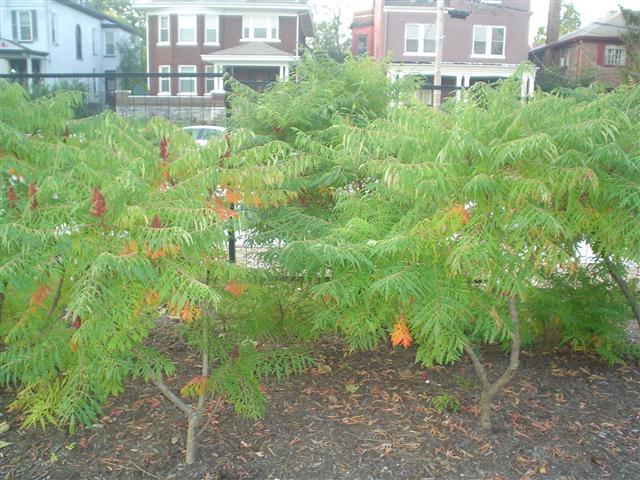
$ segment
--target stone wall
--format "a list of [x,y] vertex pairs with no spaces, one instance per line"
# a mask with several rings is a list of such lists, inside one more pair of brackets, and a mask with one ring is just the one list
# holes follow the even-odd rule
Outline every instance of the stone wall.
[[218,94],[199,96],[168,96],[132,95],[130,91],[115,91],[115,110],[118,115],[129,117],[148,117],[158,116],[174,122],[192,125],[200,124],[207,125],[220,125],[224,123],[226,109],[225,106],[224,95]]

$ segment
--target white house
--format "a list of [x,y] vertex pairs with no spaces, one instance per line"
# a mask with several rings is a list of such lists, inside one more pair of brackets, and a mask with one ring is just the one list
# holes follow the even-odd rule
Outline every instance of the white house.
[[117,45],[130,39],[135,34],[132,28],[102,13],[71,0],[0,0],[0,73],[100,73],[116,71],[120,61]]

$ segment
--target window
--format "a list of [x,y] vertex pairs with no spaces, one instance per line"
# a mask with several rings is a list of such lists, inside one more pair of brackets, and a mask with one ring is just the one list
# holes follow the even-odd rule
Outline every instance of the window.
[[219,17],[212,15],[206,15],[205,20],[205,44],[218,45],[219,43],[219,33],[218,35],[219,27]]
[[473,56],[498,57],[504,57],[505,53],[505,36],[506,28],[501,26],[474,26],[473,45]]
[[166,44],[170,43],[170,16],[160,16],[158,20],[158,44]]
[[436,27],[432,24],[407,24],[405,28],[405,53],[412,53],[420,55],[435,55],[436,31]]
[[356,54],[357,55],[366,55],[368,52],[368,36],[366,35],[360,35],[357,37]]
[[[213,78],[205,78],[205,93],[211,93],[215,88],[215,82],[216,78],[212,77]],[[216,72],[215,67],[214,65],[206,65],[205,68],[205,73],[214,73]]]
[[[159,95],[171,95],[171,77],[160,77],[159,80],[159,92],[158,90]],[[160,65],[159,68],[159,73],[167,74],[171,72],[170,66],[166,65]]]
[[[179,77],[179,94],[184,95],[196,95],[196,77]],[[179,73],[184,74],[192,73],[196,73],[196,66],[179,66],[178,69]]]
[[187,44],[197,44],[197,37],[196,33],[197,27],[197,15],[180,15],[178,18],[178,43]]
[[115,56],[115,36],[114,32],[110,32],[106,31],[104,35],[105,41],[105,56]]
[[97,47],[96,42],[97,32],[96,28],[92,28],[92,52],[95,57],[97,54]]
[[618,45],[607,45],[605,48],[605,65],[612,66],[621,66],[626,64],[626,54],[625,47]]
[[254,16],[250,17],[245,16],[243,19],[243,40],[254,40],[275,41],[279,41],[279,17]]
[[52,42],[53,44],[57,44],[57,16],[54,12],[51,15],[51,32]]
[[23,42],[32,42],[37,40],[37,16],[35,10],[13,10],[11,13],[12,20],[13,38],[18,41]]
[[76,59],[81,60],[82,60],[82,33],[80,25],[76,25],[75,30],[75,37],[76,55]]
[[570,63],[570,48],[563,48],[561,51],[561,56],[559,64],[560,64],[560,67],[567,68],[569,67]]

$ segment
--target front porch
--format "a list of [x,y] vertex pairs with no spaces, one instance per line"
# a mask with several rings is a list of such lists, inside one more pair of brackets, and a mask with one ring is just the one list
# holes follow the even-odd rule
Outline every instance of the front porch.
[[[480,82],[491,83],[510,77],[519,71],[523,67],[513,64],[482,64],[460,63],[445,63],[442,67],[442,99],[454,97],[459,97],[462,90]],[[429,84],[433,85],[433,80],[436,66],[432,63],[424,64],[392,64],[389,68],[388,73],[390,77],[396,79],[419,76],[425,79],[425,90],[429,90]],[[533,95],[535,90],[535,76],[536,68],[532,65],[524,67],[522,74],[522,97],[528,97]],[[432,101],[427,94],[422,99],[426,104],[431,105]]]

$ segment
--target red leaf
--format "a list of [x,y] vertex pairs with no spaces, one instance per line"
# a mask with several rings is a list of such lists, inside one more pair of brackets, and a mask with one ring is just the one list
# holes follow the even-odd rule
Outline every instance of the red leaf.
[[150,226],[151,228],[158,229],[162,228],[162,226],[159,218],[157,214],[154,217]]
[[35,184],[31,183],[30,182],[28,189],[28,194],[30,201],[30,207],[32,210],[36,209],[38,205],[38,201],[35,197],[37,193],[38,190]]
[[78,328],[79,330],[82,324],[82,321],[80,316],[76,316],[76,317],[72,324],[71,325],[72,328],[77,330]]
[[106,209],[105,204],[105,200],[103,196],[97,187],[93,187],[92,204],[91,208],[89,212],[91,215],[99,218],[104,216]]
[[7,187],[7,194],[8,208],[12,209],[16,209],[15,202],[17,200],[17,196],[14,189],[12,185],[9,184]]
[[160,149],[160,157],[164,160],[162,161],[166,161],[168,157],[168,142],[167,138],[163,136],[160,141],[159,147]]

